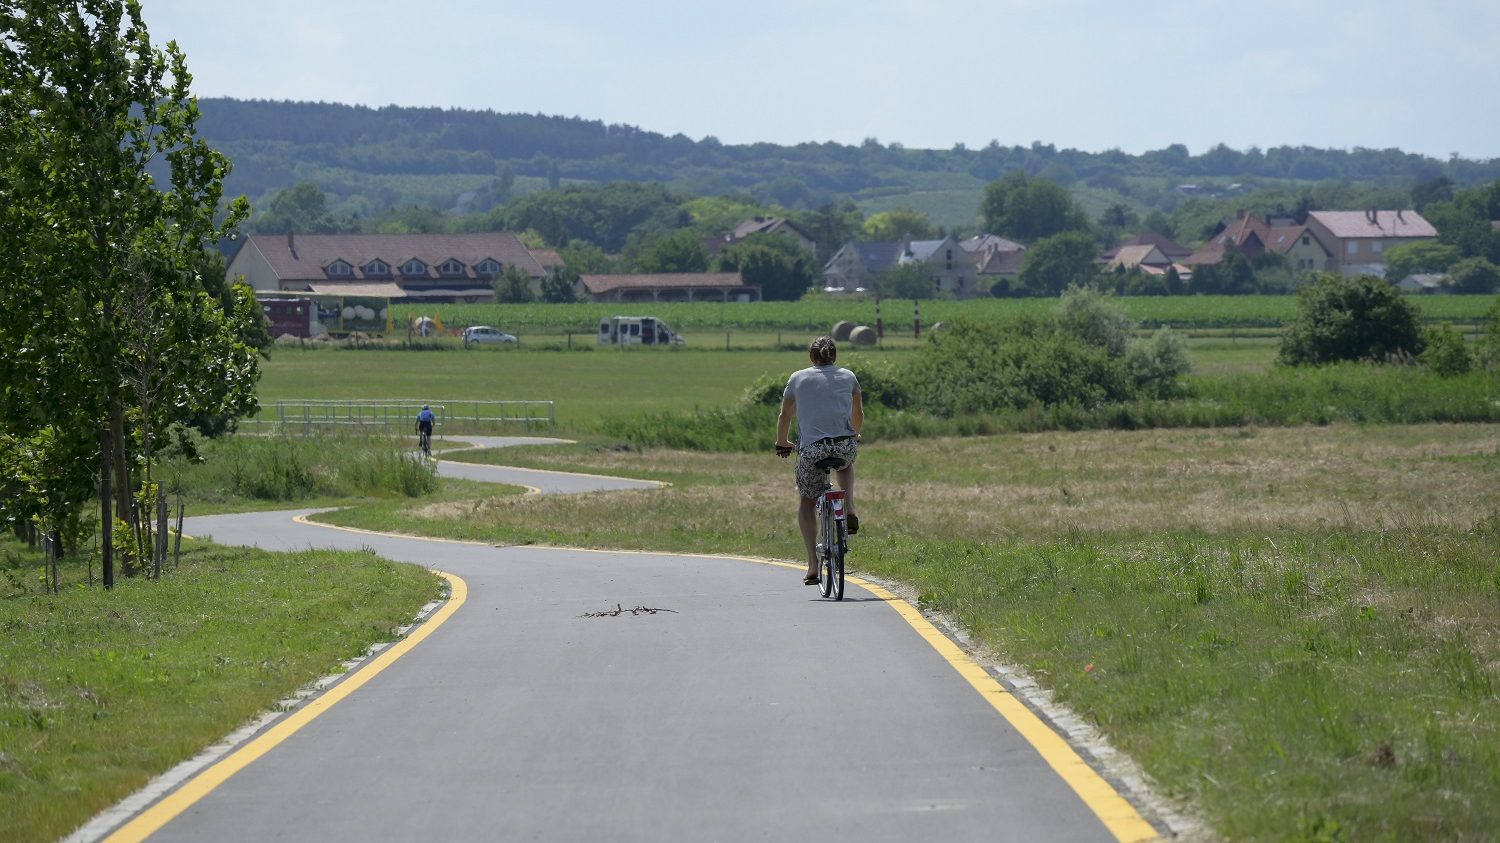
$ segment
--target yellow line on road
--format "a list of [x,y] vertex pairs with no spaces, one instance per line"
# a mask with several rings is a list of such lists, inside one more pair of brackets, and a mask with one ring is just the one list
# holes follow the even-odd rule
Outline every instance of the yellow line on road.
[[974,688],[999,713],[1027,740],[1119,841],[1145,841],[1158,839],[1159,834],[1113,786],[1083,760],[1068,742],[1022,703],[947,636],[939,630],[908,602],[878,585],[857,577],[847,577],[850,581],[868,590],[887,603]]
[[[876,583],[852,575],[846,580],[866,589],[889,605],[981,695],[1039,754],[1119,841],[1146,841],[1160,838],[1155,828],[1059,734],[1022,703],[910,603]],[[300,723],[193,796],[136,838],[119,836],[174,798],[170,797],[109,838],[107,843],[143,838],[245,765],[304,725]],[[381,656],[392,662],[460,606],[467,591],[462,580],[438,571],[454,583],[452,600],[421,631]],[[680,554],[645,551],[618,551],[533,545],[524,548],[658,556],[672,555],[735,560],[802,570],[804,565],[753,557],[686,553]],[[471,541],[432,538],[380,532],[307,521],[303,515],[293,518],[299,523],[350,532],[462,544],[485,544]],[[350,687],[326,705],[331,705],[367,681],[368,675],[355,684],[353,680],[367,673],[372,676],[387,665],[372,663],[366,670],[335,687],[335,691]],[[251,744],[213,767],[172,796],[176,796],[255,745]],[[305,718],[311,721],[320,711]]]
[[214,764],[105,838],[106,843],[124,843],[144,840],[245,767],[265,754],[369,681],[422,641],[459,609],[467,598],[467,585],[461,578],[441,571],[433,571],[450,583],[451,594],[445,605],[418,626],[405,638],[388,648],[360,669],[313,699],[237,750]]

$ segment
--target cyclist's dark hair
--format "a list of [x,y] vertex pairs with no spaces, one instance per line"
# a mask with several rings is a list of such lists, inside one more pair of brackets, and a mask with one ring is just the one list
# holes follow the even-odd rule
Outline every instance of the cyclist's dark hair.
[[817,365],[832,365],[837,359],[837,349],[834,339],[828,335],[824,335],[813,340],[809,346],[809,353],[813,363]]

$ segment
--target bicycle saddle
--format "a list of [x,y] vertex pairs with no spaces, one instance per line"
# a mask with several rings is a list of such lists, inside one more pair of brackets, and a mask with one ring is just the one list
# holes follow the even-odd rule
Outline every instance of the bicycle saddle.
[[835,470],[843,468],[846,461],[838,457],[829,457],[815,461],[815,466],[821,469],[828,470]]

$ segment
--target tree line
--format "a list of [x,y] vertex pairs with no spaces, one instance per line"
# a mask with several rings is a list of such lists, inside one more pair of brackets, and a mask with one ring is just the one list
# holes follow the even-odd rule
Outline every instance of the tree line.
[[[760,201],[806,210],[857,195],[988,182],[1014,170],[1071,186],[1113,191],[1130,200],[1168,209],[1179,198],[1171,188],[1181,182],[1201,182],[1204,188],[1250,182],[1407,184],[1442,176],[1464,186],[1500,178],[1500,160],[1437,159],[1396,149],[1322,149],[1305,146],[1234,149],[1222,143],[1195,155],[1180,143],[1134,155],[1116,149],[1090,152],[1040,143],[1007,146],[995,141],[974,150],[958,144],[947,150],[911,149],[870,138],[859,144],[821,143],[728,145],[711,136],[696,140],[583,118],[435,108],[388,107],[216,98],[201,101],[203,135],[238,163],[228,188],[257,198],[311,176],[343,202],[359,195],[362,214],[416,202],[453,205],[463,191],[479,192],[481,202],[503,200],[520,179],[555,187],[560,182],[660,182],[702,196],[744,191]],[[466,176],[465,187],[412,186],[376,176]]]

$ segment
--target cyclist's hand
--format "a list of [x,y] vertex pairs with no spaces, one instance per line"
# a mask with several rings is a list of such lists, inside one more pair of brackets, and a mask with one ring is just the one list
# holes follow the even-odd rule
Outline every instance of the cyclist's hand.
[[776,445],[776,452],[778,456],[784,459],[788,457],[795,449],[793,445],[789,443],[778,442]]

